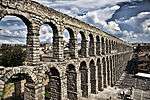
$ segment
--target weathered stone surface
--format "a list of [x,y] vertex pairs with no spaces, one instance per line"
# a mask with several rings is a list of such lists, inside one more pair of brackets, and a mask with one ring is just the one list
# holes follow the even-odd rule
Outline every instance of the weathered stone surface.
[[[3,94],[4,84],[10,82],[10,80],[16,83],[15,78],[19,78],[20,80],[26,80],[24,88],[24,100],[43,100],[47,98],[51,100],[77,100],[80,96],[88,98],[91,94],[95,94],[102,90],[109,85],[113,86],[118,79],[121,75],[127,63],[130,58],[132,51],[132,47],[128,44],[121,40],[102,31],[79,20],[68,16],[52,9],[44,6],[31,0],[0,0],[0,19],[7,15],[11,15],[16,16],[22,19],[27,26],[28,30],[27,39],[27,51],[28,55],[26,65],[13,68],[0,68],[0,98]],[[46,61],[40,61],[40,55],[39,30],[40,26],[45,23],[49,23],[48,24],[53,30],[53,57]],[[64,49],[63,32],[65,28],[72,30],[70,41],[69,56],[68,58],[64,56]],[[82,38],[81,43],[81,50],[78,49],[77,33],[80,33]],[[19,96],[20,92],[19,90],[16,90],[16,95]],[[87,39],[90,38],[90,41]]]

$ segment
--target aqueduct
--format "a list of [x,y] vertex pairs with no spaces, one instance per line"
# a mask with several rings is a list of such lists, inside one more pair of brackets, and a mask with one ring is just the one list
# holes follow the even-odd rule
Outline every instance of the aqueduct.
[[[96,94],[109,86],[113,86],[117,82],[124,70],[128,60],[129,60],[132,52],[132,46],[125,42],[117,38],[102,31],[95,27],[85,23],[81,21],[42,5],[36,2],[29,0],[0,0],[0,17],[1,19],[7,15],[19,17],[24,22],[27,27],[28,32],[27,35],[27,51],[28,57],[26,62],[27,62],[24,66],[8,67],[0,67],[0,92],[1,100],[3,97],[3,91],[5,84],[11,82],[15,84],[15,93],[14,95],[18,97],[22,94],[21,88],[21,80],[25,80],[23,95],[24,95],[24,100],[68,100],[76,100],[82,97],[88,98],[92,94]],[[52,27],[53,31],[53,57],[45,62],[40,60],[39,50],[40,46],[39,37],[39,30],[41,25],[45,24],[45,23]],[[69,56],[67,59],[64,55],[64,46],[62,33],[66,28],[70,34],[69,47]],[[78,50],[77,46],[77,33],[80,33],[82,37],[80,50]]]

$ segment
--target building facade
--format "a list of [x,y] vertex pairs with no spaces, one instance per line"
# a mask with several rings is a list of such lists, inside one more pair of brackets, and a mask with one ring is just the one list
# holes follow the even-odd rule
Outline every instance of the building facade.
[[[0,0],[0,17],[1,19],[7,15],[19,17],[26,25],[28,30],[27,37],[27,63],[23,66],[10,67],[5,67],[1,66],[0,71],[0,97],[3,98],[3,93],[5,84],[10,83],[14,83],[15,89],[14,96],[18,97],[22,94],[21,87],[22,89],[21,82],[23,80],[25,80],[24,87],[23,96],[24,94],[24,100],[43,100],[47,99],[54,100],[76,100],[82,97],[88,98],[91,94],[96,94],[109,86],[113,86],[119,79],[122,74],[127,62],[130,58],[132,51],[132,46],[117,38],[102,31],[95,27],[85,23],[49,8],[30,0]],[[41,61],[40,57],[40,53],[39,30],[41,25],[48,24],[53,30],[53,56],[47,61]],[[64,56],[64,51],[63,32],[66,28],[70,35],[68,54],[68,57]],[[79,51],[77,48],[77,33],[80,33],[82,38],[81,43],[81,48]]]

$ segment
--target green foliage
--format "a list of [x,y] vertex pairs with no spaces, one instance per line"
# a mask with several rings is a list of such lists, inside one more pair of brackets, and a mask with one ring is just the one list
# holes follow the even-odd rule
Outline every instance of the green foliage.
[[4,46],[3,48],[2,46],[1,54],[2,52],[1,59],[1,65],[7,67],[19,66],[23,65],[23,63],[25,60],[26,56],[26,52],[23,50],[21,46]]

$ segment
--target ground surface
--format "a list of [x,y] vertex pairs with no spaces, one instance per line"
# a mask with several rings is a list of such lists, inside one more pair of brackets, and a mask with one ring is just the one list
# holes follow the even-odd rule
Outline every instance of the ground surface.
[[[132,88],[130,87],[133,87],[132,92],[132,94],[133,100],[150,100],[150,79],[136,77],[130,74],[127,74],[125,72],[117,83],[116,86],[112,87],[108,87],[107,89],[104,89],[104,91],[100,92],[94,96],[92,95],[87,99],[81,98],[80,100],[122,100],[118,94],[122,92],[120,91],[125,91],[125,93],[130,92],[128,91]],[[110,98],[111,96],[111,99]]]

